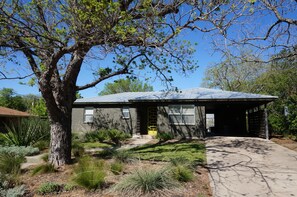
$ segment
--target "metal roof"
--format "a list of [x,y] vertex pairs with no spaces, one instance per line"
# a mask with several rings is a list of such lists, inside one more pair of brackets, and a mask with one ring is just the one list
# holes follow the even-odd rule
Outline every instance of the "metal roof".
[[114,103],[112,104],[121,103],[146,102],[169,101],[192,101],[190,100],[199,101],[259,101],[265,101],[269,102],[279,98],[275,96],[265,95],[247,93],[227,91],[220,90],[216,89],[198,88],[194,88],[192,89],[187,89],[178,91],[156,92],[128,92],[108,95],[95,97],[91,98],[87,98],[77,99],[74,104],[103,104]]

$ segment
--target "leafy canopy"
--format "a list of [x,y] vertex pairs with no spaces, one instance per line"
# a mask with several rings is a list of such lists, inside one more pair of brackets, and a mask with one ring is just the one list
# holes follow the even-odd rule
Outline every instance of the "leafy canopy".
[[146,83],[144,83],[137,79],[132,79],[128,78],[126,79],[121,79],[117,80],[112,83],[109,83],[105,84],[104,89],[98,94],[101,95],[105,95],[118,93],[127,92],[144,92],[153,91],[153,87]]

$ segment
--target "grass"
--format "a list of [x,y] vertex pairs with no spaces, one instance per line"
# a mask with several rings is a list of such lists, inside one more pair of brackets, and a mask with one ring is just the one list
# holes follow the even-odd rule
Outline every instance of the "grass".
[[193,141],[181,141],[170,143],[161,144],[147,145],[142,146],[131,149],[132,156],[144,160],[165,161],[169,161],[175,158],[179,158],[182,157],[186,159],[191,162],[198,163],[206,163],[205,147],[204,143],[200,141],[196,140]]
[[123,163],[119,161],[116,161],[110,164],[110,169],[113,174],[118,175],[122,172],[124,168],[124,164]]
[[104,161],[95,159],[87,156],[85,156],[79,160],[78,166],[74,169],[74,175],[73,180],[76,184],[85,188],[89,190],[97,189],[101,187],[105,183],[105,179],[106,173],[104,167]]
[[[147,169],[137,170],[133,173],[123,178],[119,183],[115,185],[114,190],[121,193],[124,196],[142,196],[146,194],[150,194],[150,196],[157,196],[155,195],[166,191],[167,195],[170,191],[174,192],[174,188],[180,187],[179,186],[179,184],[175,180],[171,178],[169,171],[165,168],[161,169]],[[163,195],[156,195],[158,196],[162,196]]]
[[96,142],[83,142],[85,143],[81,143],[81,144],[85,149],[98,148],[112,148],[112,145],[106,143]]
[[43,174],[56,172],[56,170],[54,166],[55,165],[53,165],[49,163],[45,163],[47,164],[43,164],[38,166],[33,169],[32,174],[33,176],[39,174]]

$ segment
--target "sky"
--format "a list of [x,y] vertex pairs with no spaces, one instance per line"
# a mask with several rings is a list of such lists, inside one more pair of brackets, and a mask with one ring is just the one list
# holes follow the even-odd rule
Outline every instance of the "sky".
[[[173,81],[172,85],[180,89],[184,89],[195,88],[201,86],[202,80],[207,67],[222,60],[219,53],[214,53],[211,44],[211,33],[205,34],[195,31],[188,31],[181,34],[180,39],[184,40],[188,40],[192,43],[196,50],[195,54],[193,56],[193,60],[198,62],[198,69],[189,74],[186,78],[178,73],[172,73]],[[32,94],[40,95],[39,91],[37,86],[31,87],[27,85],[21,85],[19,80],[0,80],[0,89],[5,88],[10,88],[14,89],[16,93],[21,95]],[[105,83],[114,81],[125,76],[117,76],[113,78],[102,82],[95,87],[84,90],[79,92],[85,98],[97,96],[99,92],[103,89]],[[253,29],[256,31],[261,31],[261,27],[262,28],[275,21],[275,18],[268,15],[266,18],[255,18],[255,20],[251,22],[251,26],[246,26]],[[83,66],[78,79],[78,85],[82,85],[86,83],[91,81],[93,77],[90,70],[87,64]],[[154,81],[148,81],[149,84],[152,85],[155,91],[163,90],[166,88],[160,80]],[[10,67],[16,68],[21,73],[25,72],[21,69],[23,65],[27,62],[19,56],[18,57],[20,65],[13,64],[9,61]],[[139,79],[142,80],[149,74],[144,71],[138,75]],[[235,35],[239,28],[235,26],[230,29],[230,33]],[[295,11],[288,16],[296,19],[297,13],[297,9],[292,8]],[[105,62],[101,62],[101,64],[110,64],[111,60],[110,58],[107,58]],[[93,61],[92,64],[96,64],[98,62]],[[198,45],[194,45],[195,42]],[[27,82],[25,80],[21,82]]]
[[[174,80],[172,84],[175,87],[179,89],[186,89],[200,87],[204,73],[208,65],[220,59],[218,54],[213,54],[210,44],[209,45],[210,41],[207,36],[197,32],[186,32],[182,34],[180,39],[185,39],[189,38],[196,50],[195,55],[194,53],[193,57],[198,63],[199,68],[186,76],[182,76],[178,73],[171,73]],[[22,95],[31,94],[40,95],[37,85],[32,87],[27,85],[22,84],[21,82],[25,83],[29,80],[0,80],[0,89],[5,88],[10,88],[14,89],[17,94]],[[104,88],[104,84],[116,80],[120,78],[124,78],[126,76],[117,76],[102,82],[95,87],[80,91],[80,94],[85,98],[98,96],[98,93]],[[90,70],[86,64],[80,73],[78,80],[78,84],[81,85],[91,81],[93,78],[90,73]],[[147,81],[147,83],[153,86],[154,90],[155,91],[163,90],[167,88],[160,79]],[[139,79],[143,81],[147,74],[144,70],[143,72],[139,73]],[[106,58],[106,64],[110,63],[110,58]],[[26,60],[20,60],[21,64],[26,64]],[[9,62],[10,66],[15,66],[13,62]],[[96,64],[95,60],[92,64]],[[24,71],[20,70],[20,72],[26,72]],[[198,45],[194,45],[195,42]],[[21,56],[17,57],[21,59]]]

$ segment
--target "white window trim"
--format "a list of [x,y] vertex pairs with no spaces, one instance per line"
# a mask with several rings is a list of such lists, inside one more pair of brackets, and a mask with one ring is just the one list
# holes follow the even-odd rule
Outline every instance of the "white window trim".
[[[122,118],[125,119],[130,119],[130,108],[125,106],[126,107],[122,107],[121,111],[122,109]],[[126,116],[124,115],[129,114]]]
[[[195,109],[195,105],[185,105],[182,104],[178,105],[169,105],[168,108],[169,112],[168,113],[168,118],[170,122],[170,124],[175,125],[194,125],[196,124]],[[175,123],[170,121],[170,116],[181,116],[181,119],[183,122]],[[189,117],[189,115],[194,117],[193,120],[193,122],[189,123],[187,123],[183,121],[183,116],[185,116],[188,115]],[[185,107],[189,108],[190,107],[194,109],[193,113],[183,113],[183,107]],[[171,112],[170,108],[174,108],[172,107],[178,107],[180,108],[179,113],[171,113]]]
[[[83,122],[86,123],[93,123],[94,121],[94,108],[92,107],[85,107],[84,110]],[[90,121],[86,121],[86,118],[87,116],[92,117],[92,120]],[[88,114],[87,113],[86,114],[87,110],[92,110],[92,113]]]

